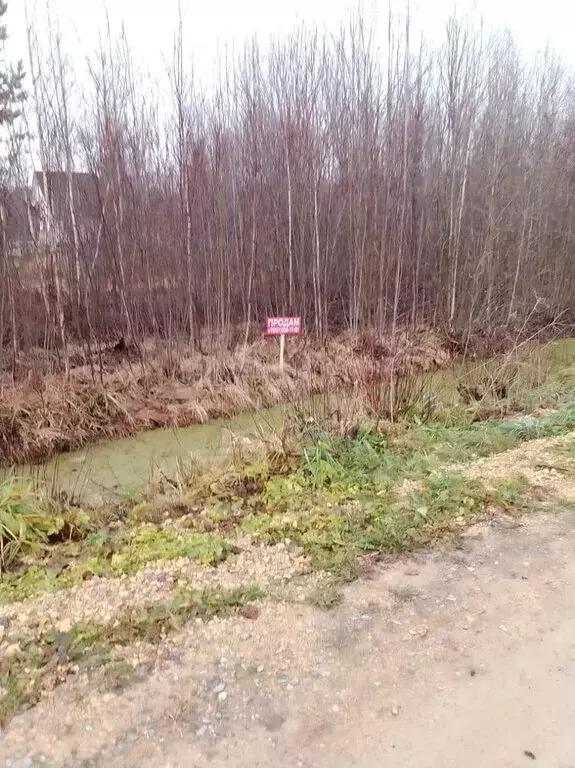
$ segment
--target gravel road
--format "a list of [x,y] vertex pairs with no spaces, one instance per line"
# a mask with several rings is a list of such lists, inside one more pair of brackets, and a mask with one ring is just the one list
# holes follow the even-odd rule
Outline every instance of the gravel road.
[[151,672],[136,684],[116,693],[75,678],[60,687],[36,708],[14,719],[0,738],[0,765],[18,768],[22,766],[140,768],[269,767],[460,768],[542,766],[546,768],[575,768],[575,510],[545,510],[515,523],[478,524],[467,531],[461,550],[423,553],[409,559],[376,566],[370,576],[347,587],[341,604],[327,613],[304,603],[266,603],[256,618],[235,617],[206,624],[197,623],[170,637],[159,649]]

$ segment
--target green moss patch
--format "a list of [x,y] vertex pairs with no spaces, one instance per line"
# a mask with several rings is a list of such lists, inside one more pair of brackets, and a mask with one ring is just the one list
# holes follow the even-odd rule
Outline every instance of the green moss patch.
[[44,591],[71,587],[95,576],[112,576],[135,573],[151,562],[181,558],[189,558],[202,565],[215,565],[226,559],[233,549],[224,539],[214,534],[191,531],[178,532],[171,529],[159,529],[149,524],[137,528],[124,530],[114,538],[107,534],[94,534],[78,547],[60,546],[59,566],[43,565],[33,565],[19,572],[5,574],[0,584],[0,600],[7,601],[21,600]]

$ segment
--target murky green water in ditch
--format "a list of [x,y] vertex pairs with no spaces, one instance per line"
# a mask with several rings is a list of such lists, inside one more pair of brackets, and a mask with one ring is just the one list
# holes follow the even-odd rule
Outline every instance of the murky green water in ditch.
[[241,414],[229,420],[216,420],[206,424],[174,429],[157,429],[143,432],[131,437],[115,439],[87,446],[78,452],[63,454],[39,467],[20,467],[15,472],[21,477],[30,477],[54,485],[75,498],[94,503],[102,499],[121,498],[139,495],[147,486],[160,469],[169,476],[194,459],[204,462],[212,462],[231,454],[233,436],[254,438],[280,428],[285,416],[283,407],[278,406],[259,413]]
[[[51,484],[88,503],[96,503],[100,500],[135,496],[147,487],[155,474],[161,469],[168,475],[193,459],[205,462],[214,462],[229,455],[232,436],[254,438],[280,428],[290,410],[290,406],[278,406],[258,413],[242,414],[227,420],[216,420],[207,424],[175,429],[159,429],[147,431],[131,437],[111,440],[89,446],[75,453],[63,454],[40,467],[19,467],[14,472],[21,477],[31,477]],[[447,403],[457,401],[456,383],[463,372],[477,367],[478,363],[457,364],[451,368],[422,375],[427,391]],[[527,363],[547,370],[572,363],[575,356],[575,339],[571,338],[544,345],[526,356]],[[343,392],[338,399],[346,399]]]

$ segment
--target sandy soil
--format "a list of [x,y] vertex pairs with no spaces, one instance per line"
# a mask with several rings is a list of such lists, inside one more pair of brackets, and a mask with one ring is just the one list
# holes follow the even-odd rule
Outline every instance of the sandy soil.
[[36,708],[14,719],[0,738],[0,756],[5,766],[95,766],[118,767],[265,766],[318,768],[339,766],[443,768],[540,765],[549,768],[575,767],[575,510],[547,509],[514,524],[483,524],[468,530],[461,550],[420,554],[415,558],[377,567],[370,577],[347,587],[342,604],[328,613],[308,605],[267,604],[255,621],[240,617],[191,626],[160,648],[152,674],[120,693],[85,690],[80,680],[63,685]]

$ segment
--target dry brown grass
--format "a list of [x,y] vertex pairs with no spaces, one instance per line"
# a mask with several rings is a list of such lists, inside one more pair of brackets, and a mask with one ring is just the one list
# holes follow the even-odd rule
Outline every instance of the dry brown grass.
[[429,370],[447,364],[452,357],[438,336],[426,330],[399,333],[394,346],[374,335],[354,336],[347,334],[332,337],[319,344],[304,338],[290,339],[284,372],[279,371],[277,341],[261,338],[245,348],[240,346],[231,351],[214,346],[208,355],[190,349],[180,350],[178,357],[155,350],[150,343],[142,350],[144,362],[109,354],[102,368],[91,367],[79,358],[66,383],[61,374],[48,373],[51,364],[36,351],[20,363],[20,378],[15,384],[5,372],[0,393],[0,466],[38,462],[61,452],[77,449],[85,444],[109,437],[124,436],[149,428],[203,423],[218,417],[229,417],[243,411],[257,410],[322,393],[352,388],[356,390],[395,373]]

